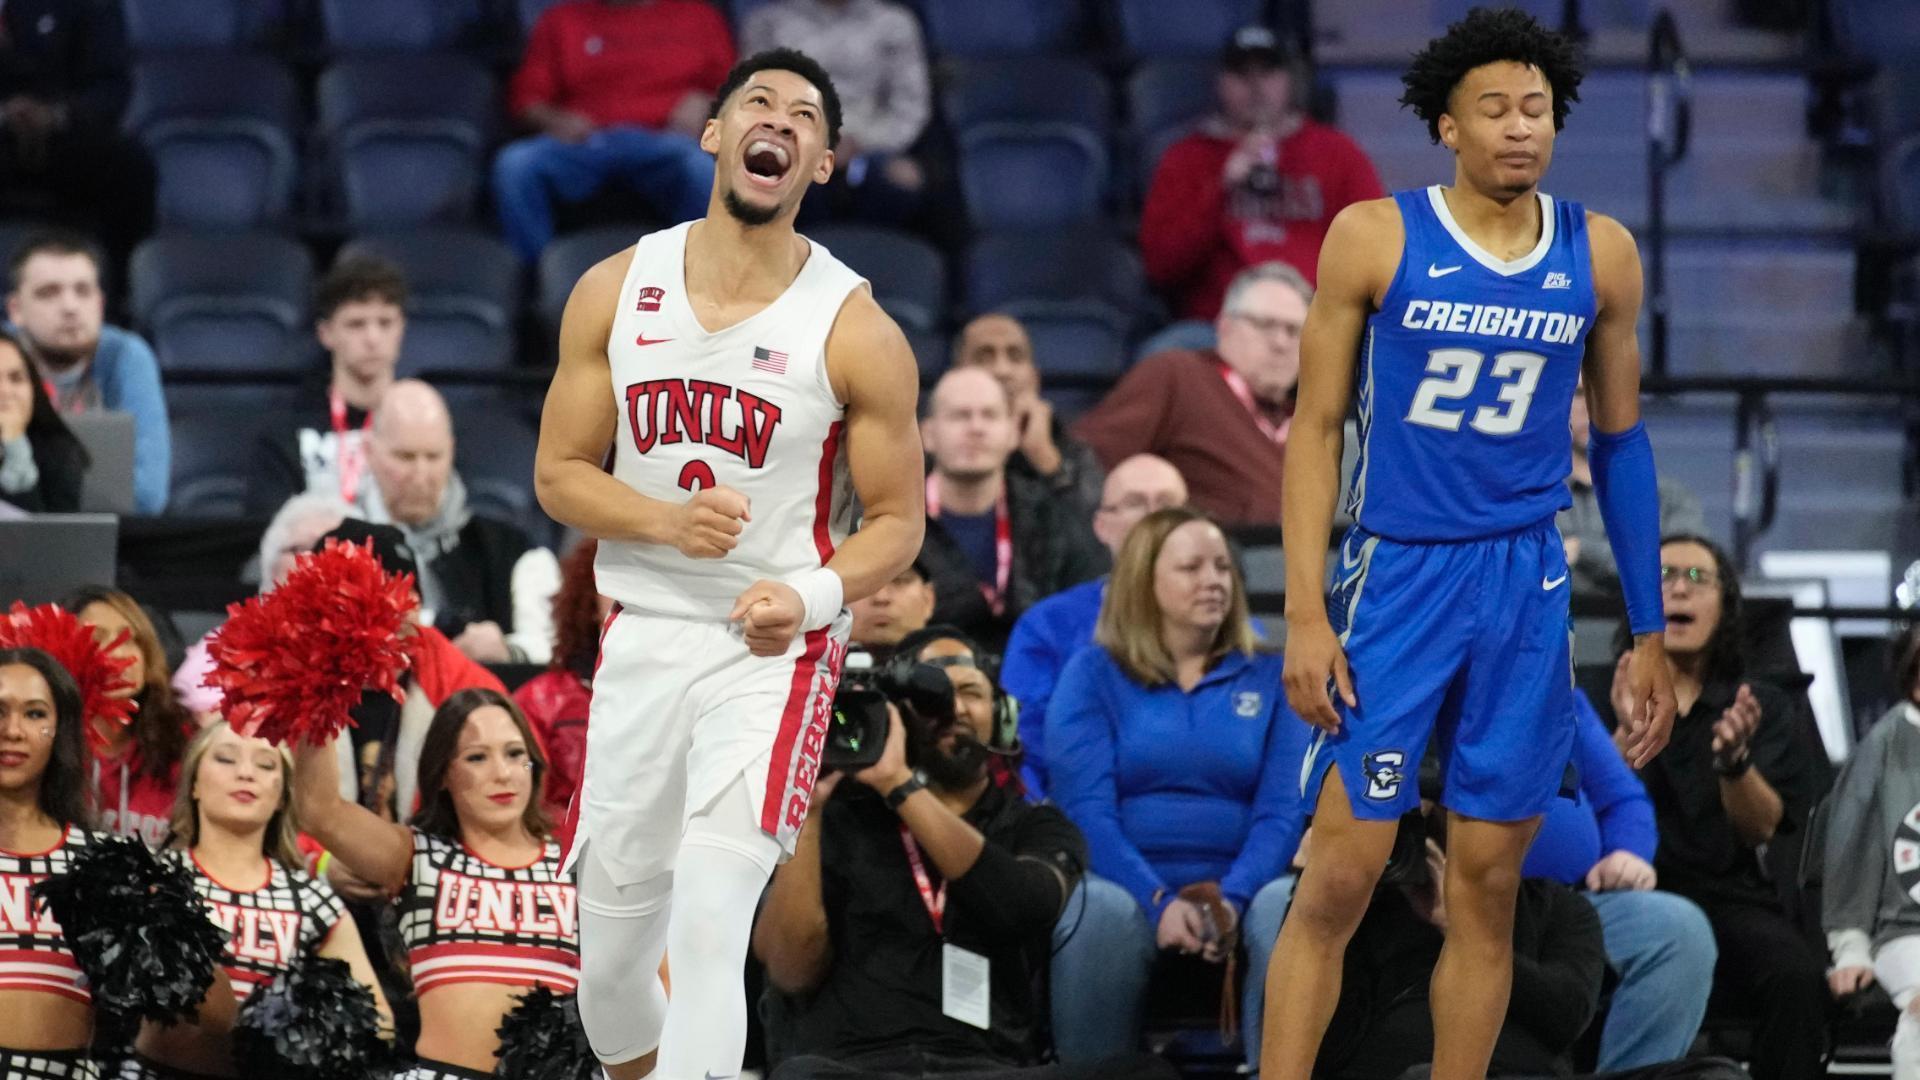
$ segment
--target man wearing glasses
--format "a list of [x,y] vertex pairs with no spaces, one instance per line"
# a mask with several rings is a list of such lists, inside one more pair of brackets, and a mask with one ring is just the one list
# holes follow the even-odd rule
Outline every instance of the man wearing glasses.
[[1076,425],[1073,434],[1092,447],[1107,469],[1136,454],[1153,453],[1172,463],[1189,484],[1191,504],[1228,525],[1279,523],[1281,506],[1280,479],[1298,379],[1300,335],[1313,289],[1297,270],[1281,262],[1267,262],[1242,270],[1230,284],[1216,325],[1218,344],[1215,350],[1169,350],[1144,359],[1126,374],[1112,392]]

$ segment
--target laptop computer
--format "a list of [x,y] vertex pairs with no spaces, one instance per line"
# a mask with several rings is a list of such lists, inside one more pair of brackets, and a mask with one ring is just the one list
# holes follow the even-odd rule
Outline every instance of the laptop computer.
[[0,521],[0,611],[18,599],[32,605],[55,602],[83,584],[113,584],[116,576],[118,519],[110,514],[48,514]]
[[135,432],[133,416],[123,412],[95,410],[81,413],[64,415],[63,419],[85,448],[92,461],[83,478],[80,505],[81,512],[131,515],[134,511],[133,473]]

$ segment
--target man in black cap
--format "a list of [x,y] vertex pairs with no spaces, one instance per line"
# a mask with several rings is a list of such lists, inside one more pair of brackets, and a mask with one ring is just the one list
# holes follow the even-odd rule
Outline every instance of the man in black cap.
[[1320,245],[1334,216],[1349,203],[1384,195],[1374,168],[1356,143],[1344,134],[1304,115],[1308,84],[1287,46],[1268,27],[1253,25],[1237,30],[1223,51],[1216,79],[1219,112],[1167,150],[1156,168],[1143,211],[1140,238],[1146,273],[1183,319],[1211,321],[1219,311],[1228,282],[1244,267],[1277,259],[1314,280]]

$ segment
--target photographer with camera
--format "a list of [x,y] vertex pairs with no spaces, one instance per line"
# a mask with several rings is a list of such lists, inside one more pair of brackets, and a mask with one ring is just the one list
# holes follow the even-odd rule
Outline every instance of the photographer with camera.
[[1054,807],[1029,805],[990,779],[989,757],[1016,747],[1012,710],[983,667],[981,653],[956,630],[929,627],[903,641],[893,660],[865,679],[845,683],[835,703],[822,776],[793,858],[774,874],[754,927],[753,948],[772,985],[767,1033],[774,1080],[853,1077],[882,1080],[961,1073],[1043,1080],[1174,1076],[1165,1064],[1146,1057],[1079,1067],[1043,1066],[1045,1004],[1035,990],[1048,959],[1052,930],[1086,865],[1086,846],[1077,829]]

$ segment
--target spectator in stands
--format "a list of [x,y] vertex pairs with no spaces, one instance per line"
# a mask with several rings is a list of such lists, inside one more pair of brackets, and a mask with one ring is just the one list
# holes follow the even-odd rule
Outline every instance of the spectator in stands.
[[335,261],[315,290],[316,338],[329,357],[326,372],[316,371],[301,385],[299,405],[293,415],[271,417],[259,431],[247,487],[247,507],[252,514],[265,516],[302,491],[331,493],[351,504],[360,500],[368,480],[366,436],[374,409],[393,382],[404,339],[409,288],[401,268],[374,256],[351,256]]
[[[989,778],[994,689],[971,643],[943,667],[955,694],[944,716],[906,715],[892,706],[889,738],[879,763],[852,775],[823,776],[793,858],[775,872],[754,928],[753,947],[776,994],[767,1033],[771,1055],[778,1063],[769,1080],[920,1077],[959,1072],[972,1077],[1031,1076],[1038,1080],[1170,1075],[1162,1064],[1138,1061],[1104,1062],[1092,1068],[1027,1068],[1042,1058],[1044,1018],[1033,990],[1056,924],[1086,864],[1086,844],[1058,808],[1027,804]],[[979,981],[964,995],[951,991],[954,964],[965,964]]]
[[1040,483],[1007,469],[1017,441],[1009,397],[1002,385],[983,369],[950,369],[935,385],[922,426],[923,442],[931,461],[926,483],[927,537],[920,557],[932,572],[936,598],[934,621],[956,625],[992,649],[1003,645],[1015,619],[1040,599],[1104,572],[1108,559],[1083,517]]
[[135,510],[142,515],[158,515],[166,506],[170,473],[170,432],[157,361],[147,343],[129,331],[105,324],[99,260],[88,242],[73,234],[48,233],[27,240],[12,257],[7,316],[48,384],[54,405],[65,414],[101,409],[130,413],[135,423],[134,488]]
[[926,170],[912,152],[932,114],[927,58],[918,22],[907,8],[890,0],[779,0],[748,13],[741,28],[741,52],[747,56],[778,47],[795,48],[819,61],[831,77],[840,96],[844,124],[835,151],[834,180],[809,191],[803,215],[848,217],[895,225],[902,224],[918,206],[927,181]]
[[586,537],[561,562],[561,585],[552,602],[554,643],[549,669],[520,686],[512,695],[548,753],[550,767],[543,799],[555,821],[562,821],[582,775],[593,677],[598,661],[600,633],[611,613],[613,601],[597,592],[594,567],[598,541]]
[[90,461],[85,449],[60,416],[16,336],[0,328],[0,500],[24,512],[70,513],[79,510],[83,478]]
[[[1027,610],[1016,623],[1008,643],[1001,677],[1005,689],[1021,703],[1020,732],[1024,750],[1023,777],[1030,794],[1037,799],[1047,791],[1047,761],[1045,747],[1045,719],[1054,688],[1069,660],[1095,642],[1095,629],[1110,579],[1104,575],[1054,594]],[[1152,512],[1187,504],[1187,488],[1177,469],[1163,459],[1150,454],[1139,454],[1120,462],[1106,478],[1099,507],[1092,516],[1092,528],[1097,538],[1116,558],[1131,527]]]
[[1290,711],[1279,688],[1281,656],[1256,652],[1244,583],[1221,529],[1194,509],[1172,508],[1149,513],[1126,535],[1099,619],[1096,643],[1068,663],[1047,710],[1046,744],[1051,795],[1086,836],[1091,859],[1083,912],[1052,962],[1054,1042],[1063,1062],[1090,1061],[1139,1046],[1149,978],[1160,950],[1175,950],[1219,963],[1233,959],[1241,940],[1247,947],[1246,1001],[1233,1001],[1234,965],[1225,970],[1228,1015],[1237,1003],[1248,1024],[1249,1065],[1257,1068],[1260,988],[1292,887],[1286,874],[1306,823],[1299,782],[1311,729]]
[[936,604],[936,594],[931,578],[931,572],[921,557],[917,559],[891,581],[869,596],[848,604],[853,620],[850,636],[851,650],[866,653],[874,664],[884,663],[902,639],[928,625]]
[[551,644],[542,626],[534,639],[515,633],[515,590],[520,569],[541,561],[518,526],[477,515],[468,504],[465,487],[454,467],[455,439],[450,415],[438,393],[419,380],[401,380],[389,389],[374,411],[367,444],[371,482],[362,486],[362,507],[366,521],[398,527],[421,567],[419,582],[425,619],[449,635],[460,650],[481,663],[528,662],[532,656],[550,656]]
[[192,715],[174,694],[164,653],[153,623],[132,596],[109,587],[87,586],[66,597],[62,605],[90,627],[104,645],[125,630],[129,635],[114,654],[132,661],[121,678],[131,687],[124,692],[137,706],[129,725],[88,717],[98,741],[89,763],[93,806],[100,829],[112,834],[137,837],[152,848],[166,842],[182,757],[195,724]]
[[142,144],[119,128],[128,97],[130,69],[120,5],[96,0],[13,0],[0,9],[0,211],[11,217],[57,217],[103,236],[117,264],[154,229],[156,169]]
[[[261,537],[258,561],[261,570],[259,588],[261,595],[273,591],[293,569],[299,555],[313,551],[322,537],[338,527],[353,511],[336,496],[328,493],[297,494],[277,509]],[[202,727],[221,718],[224,697],[218,689],[202,684],[213,663],[206,647],[213,630],[188,647],[171,681],[175,694]]]
[[1899,635],[1894,648],[1894,682],[1903,697],[1859,742],[1836,784],[1826,810],[1822,922],[1834,961],[1828,985],[1835,998],[1845,998],[1877,979],[1899,1012],[1891,1047],[1894,1080],[1920,1078],[1920,903],[1911,892],[1916,868],[1903,854],[1911,851],[1913,829],[1908,818],[1920,798],[1920,624],[1912,624]]
[[[1821,1076],[1830,1001],[1825,962],[1787,915],[1778,887],[1762,865],[1763,847],[1796,844],[1813,804],[1825,793],[1828,778],[1821,749],[1796,728],[1797,718],[1785,693],[1748,675],[1739,645],[1740,587],[1732,562],[1715,544],[1701,537],[1677,535],[1663,541],[1661,555],[1667,649],[1678,705],[1671,743],[1641,774],[1653,803],[1661,842],[1653,864],[1664,887],[1694,901],[1706,912],[1718,945],[1715,990],[1756,1016],[1751,1066],[1754,1080],[1800,1080]],[[1610,702],[1616,718],[1625,714],[1630,701],[1623,644]]]
[[986,314],[969,321],[954,342],[952,366],[981,366],[1002,383],[1012,401],[1019,444],[1010,466],[1050,485],[1057,493],[1077,501],[1085,513],[1092,514],[1100,501],[1103,471],[1092,449],[1072,436],[1041,392],[1040,377],[1027,331],[1017,319],[1003,314]]
[[1132,368],[1096,408],[1078,421],[1074,429],[1108,467],[1137,453],[1154,453],[1172,462],[1190,486],[1192,504],[1226,524],[1277,524],[1281,516],[1280,481],[1299,373],[1299,343],[1313,289],[1299,273],[1281,262],[1252,265],[1235,276],[1218,317],[1218,351],[1169,350],[1147,358]]
[[555,232],[554,203],[579,203],[613,182],[637,191],[673,224],[703,216],[713,187],[714,159],[697,143],[713,105],[713,95],[734,62],[734,48],[725,19],[715,7],[699,0],[573,0],[546,8],[532,29],[525,56],[508,90],[512,120],[534,133],[502,148],[493,165],[493,188],[506,237],[526,262],[533,263]]
[[1147,275],[1168,296],[1180,318],[1208,321],[1220,311],[1230,282],[1246,266],[1281,260],[1314,279],[1321,243],[1334,216],[1347,205],[1385,194],[1369,160],[1349,137],[1304,115],[1307,80],[1272,30],[1253,25],[1237,31],[1221,57],[1216,83],[1220,112],[1200,129],[1169,148],[1156,167],[1142,213],[1140,243]]
[[[1556,523],[1565,543],[1575,592],[1587,596],[1618,596],[1619,578],[1611,546],[1602,523],[1588,455],[1591,428],[1584,386],[1574,396],[1570,420],[1573,443],[1572,471],[1568,480],[1573,505],[1557,515]],[[1706,535],[1707,529],[1699,500],[1679,482],[1664,474],[1658,482],[1661,533]]]
[[1548,879],[1577,889],[1584,887],[1601,924],[1608,963],[1618,975],[1599,1046],[1598,1071],[1605,1073],[1653,1065],[1686,1057],[1706,1011],[1717,957],[1712,934],[1705,915],[1694,902],[1656,887],[1660,880],[1652,864],[1659,839],[1651,800],[1614,745],[1604,723],[1584,695],[1575,694],[1577,732],[1572,761],[1580,782],[1574,797],[1556,800],[1546,813],[1521,871],[1525,877]]

